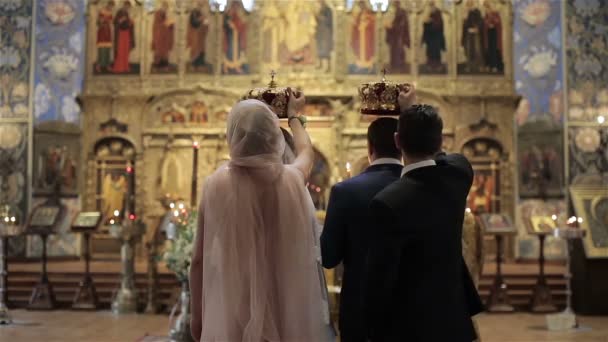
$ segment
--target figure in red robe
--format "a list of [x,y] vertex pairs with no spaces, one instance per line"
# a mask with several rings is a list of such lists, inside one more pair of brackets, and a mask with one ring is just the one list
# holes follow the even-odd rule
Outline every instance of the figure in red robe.
[[114,63],[112,69],[113,73],[129,73],[131,70],[129,59],[130,52],[135,46],[134,23],[130,17],[129,12],[132,4],[128,1],[124,1],[123,6],[116,14],[114,21],[114,35],[115,39],[114,50]]
[[502,57],[502,29],[501,20],[499,12],[494,10],[490,1],[486,1],[484,4],[485,11],[486,13],[484,19],[484,46],[486,66],[490,72],[502,72],[504,67]]
[[390,68],[393,73],[405,73],[409,72],[406,62],[406,47],[410,48],[410,43],[409,26],[407,12],[402,7],[399,0],[393,2],[395,9],[395,16],[391,24],[386,30],[386,41],[389,47],[390,55]]
[[97,21],[97,38],[96,45],[98,53],[97,54],[97,61],[95,68],[97,72],[102,72],[107,71],[111,64],[112,59],[111,55],[112,47],[112,31],[113,9],[115,4],[113,0],[109,0],[104,8],[100,9]]
[[359,9],[355,15],[351,29],[351,46],[354,56],[355,56],[354,67],[351,67],[351,73],[369,73],[373,72],[375,52],[375,13],[367,7],[363,0],[356,2]]
[[154,53],[153,60],[153,68],[162,70],[169,68],[169,56],[174,45],[174,22],[169,17],[169,6],[167,1],[163,1],[160,8],[155,11],[153,25],[152,49]]

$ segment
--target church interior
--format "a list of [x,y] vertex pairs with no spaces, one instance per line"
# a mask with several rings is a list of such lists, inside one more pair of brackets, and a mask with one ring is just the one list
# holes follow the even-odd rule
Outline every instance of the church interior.
[[[385,80],[415,84],[419,102],[435,106],[444,119],[443,150],[467,156],[476,174],[467,202],[463,234],[463,253],[487,310],[477,318],[482,341],[608,341],[608,56],[608,1],[589,0],[0,0],[0,341],[189,341],[188,267],[196,222],[193,218],[206,177],[230,158],[226,138],[226,119],[232,105],[252,88],[286,86],[303,90],[307,99],[304,114],[316,156],[308,187],[322,225],[332,185],[361,173],[368,165],[366,129],[377,116],[361,114],[360,84]],[[342,271],[326,270],[332,316],[337,319]]]

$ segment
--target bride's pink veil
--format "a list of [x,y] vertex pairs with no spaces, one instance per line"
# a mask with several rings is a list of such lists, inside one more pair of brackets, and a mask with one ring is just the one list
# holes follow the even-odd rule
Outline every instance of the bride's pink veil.
[[231,161],[218,169],[205,183],[201,208],[204,223],[203,272],[203,314],[202,341],[321,341],[327,313],[321,302],[324,295],[318,272],[318,253],[314,229],[314,210],[302,173],[292,166],[281,164],[285,144],[277,118],[264,103],[256,100],[246,100],[235,105],[229,114],[226,135],[230,150]]

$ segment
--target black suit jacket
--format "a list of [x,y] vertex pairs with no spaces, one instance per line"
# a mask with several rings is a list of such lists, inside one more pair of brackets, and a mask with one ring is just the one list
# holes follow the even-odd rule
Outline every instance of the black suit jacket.
[[439,156],[436,160],[437,165],[419,168],[406,173],[401,179],[387,187],[374,198],[370,206],[371,216],[375,222],[374,237],[369,250],[366,307],[371,341],[431,341],[470,342],[476,339],[471,317],[481,311],[482,305],[462,256],[461,236],[467,197],[473,178],[473,171],[470,164],[462,155]]
[[343,261],[344,270],[340,303],[340,316],[339,321],[341,337],[341,341],[347,342],[354,341],[364,341],[366,337],[366,330],[364,324],[363,288],[366,257],[371,234],[372,225],[369,219],[369,204],[374,196],[392,182],[398,180],[402,169],[402,165],[392,164],[380,164],[370,166],[362,174],[335,185],[332,189],[328,205],[323,232],[321,236],[321,246],[323,266],[327,268],[333,268]]

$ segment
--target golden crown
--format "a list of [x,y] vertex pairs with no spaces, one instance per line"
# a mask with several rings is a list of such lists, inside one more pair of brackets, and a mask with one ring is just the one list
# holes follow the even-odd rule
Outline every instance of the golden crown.
[[400,115],[400,110],[398,100],[399,93],[402,91],[407,91],[410,89],[410,85],[406,83],[394,83],[386,80],[386,69],[382,70],[383,75],[380,82],[363,83],[358,90],[361,102],[361,106],[360,110],[361,114],[376,115]]
[[268,87],[263,87],[251,89],[244,95],[242,99],[255,99],[266,103],[279,118],[287,118],[287,110],[291,88],[289,87],[278,87],[275,81],[276,74],[273,70],[270,74],[271,76],[271,80]]

